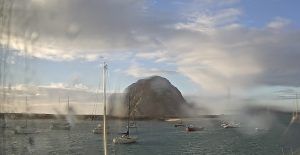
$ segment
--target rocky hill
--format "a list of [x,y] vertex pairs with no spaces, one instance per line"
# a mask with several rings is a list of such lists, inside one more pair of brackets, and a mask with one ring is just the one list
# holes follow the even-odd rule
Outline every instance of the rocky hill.
[[[154,76],[149,78],[139,80],[127,87],[126,92],[122,100],[123,108],[128,110],[128,103],[130,103],[130,107],[131,115],[135,115],[137,117],[148,117],[153,118],[172,117],[176,117],[185,115],[189,106],[188,105],[182,95],[180,91],[174,86],[165,78],[158,76]],[[126,112],[122,114],[126,114]]]

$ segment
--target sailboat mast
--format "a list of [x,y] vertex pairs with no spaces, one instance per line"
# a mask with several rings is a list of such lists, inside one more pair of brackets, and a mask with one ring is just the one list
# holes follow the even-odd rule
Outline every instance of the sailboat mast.
[[107,134],[106,129],[106,79],[107,69],[107,65],[104,61],[103,68],[103,105],[104,103],[103,108],[104,108],[103,111],[104,115],[103,113],[103,133],[104,131],[103,136],[104,151],[104,155],[105,155],[109,154],[107,152],[107,137],[106,132]]
[[231,102],[231,90],[232,89],[228,88],[228,103],[230,106]]
[[69,115],[69,97],[68,95],[67,106],[67,115]]
[[129,131],[130,125],[129,127],[130,113],[130,94],[128,97],[128,113],[127,126],[127,133],[129,136]]
[[296,92],[296,119],[298,116],[298,94]]
[[27,114],[28,109],[27,106],[28,108],[27,101],[27,95],[25,99],[25,103],[26,117],[25,126],[27,129],[28,119],[28,112]]

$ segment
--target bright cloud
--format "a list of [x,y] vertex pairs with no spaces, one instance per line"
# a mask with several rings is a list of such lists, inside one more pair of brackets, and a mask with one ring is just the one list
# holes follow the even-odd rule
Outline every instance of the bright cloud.
[[278,29],[286,27],[289,23],[290,25],[290,20],[284,18],[278,17],[277,17],[267,25],[269,26],[267,27],[271,28]]
[[175,28],[178,29],[185,29],[189,30],[198,31],[205,33],[213,31],[215,28],[219,28],[226,25],[236,22],[239,16],[240,14],[241,16],[241,11],[237,9],[233,8],[229,8],[217,12],[211,15],[212,14],[206,13],[196,13],[190,17],[190,21],[187,23],[180,23],[175,25]]
[[149,69],[145,68],[135,65],[131,66],[130,67],[126,72],[127,74],[132,76],[135,77],[140,78],[144,78],[146,77],[158,75],[163,76],[172,74],[176,74],[177,73],[176,71],[166,70],[155,68],[151,68]]

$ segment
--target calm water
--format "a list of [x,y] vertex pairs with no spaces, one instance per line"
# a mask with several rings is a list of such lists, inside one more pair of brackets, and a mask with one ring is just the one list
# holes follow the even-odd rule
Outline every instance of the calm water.
[[[187,119],[183,122],[205,127],[205,131],[192,132],[188,133],[181,127],[175,128],[173,122],[153,121],[137,121],[138,129],[132,129],[132,134],[139,136],[138,144],[120,145],[112,144],[112,138],[118,135],[119,132],[125,131],[125,122],[114,120],[109,122],[110,129],[109,138],[109,150],[110,154],[123,155],[175,155],[206,154],[219,155],[223,154],[260,155],[264,154],[269,155],[284,154],[290,154],[300,148],[300,124],[294,124],[287,128],[290,116],[283,116],[272,125],[269,131],[256,132],[254,127],[242,122],[242,127],[234,129],[224,129],[220,127],[220,119],[207,118]],[[13,154],[20,155],[30,154],[37,155],[63,155],[68,154],[77,155],[86,154],[84,155],[102,154],[102,135],[95,135],[90,131],[97,125],[98,121],[77,121],[75,126],[69,131],[61,130],[49,130],[50,120],[32,120],[28,122],[30,126],[35,128],[40,132],[32,135],[14,135],[9,129],[2,131],[1,140],[1,154],[5,154],[9,155]],[[14,126],[24,124],[24,120],[9,120],[9,126]]]

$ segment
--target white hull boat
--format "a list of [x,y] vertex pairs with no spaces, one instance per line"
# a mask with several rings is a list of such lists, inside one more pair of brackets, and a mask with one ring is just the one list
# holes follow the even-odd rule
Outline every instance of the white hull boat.
[[222,124],[221,126],[224,128],[238,128],[241,126],[238,124],[228,123],[230,124]]
[[[92,133],[97,134],[103,134],[103,128],[101,124],[97,124],[99,125],[93,129],[92,132]],[[106,128],[109,129],[109,127]],[[107,131],[107,133],[108,133],[108,132]]]
[[122,136],[114,138],[113,141],[113,143],[118,144],[128,144],[137,142],[137,138],[138,140],[137,136],[122,135]]

